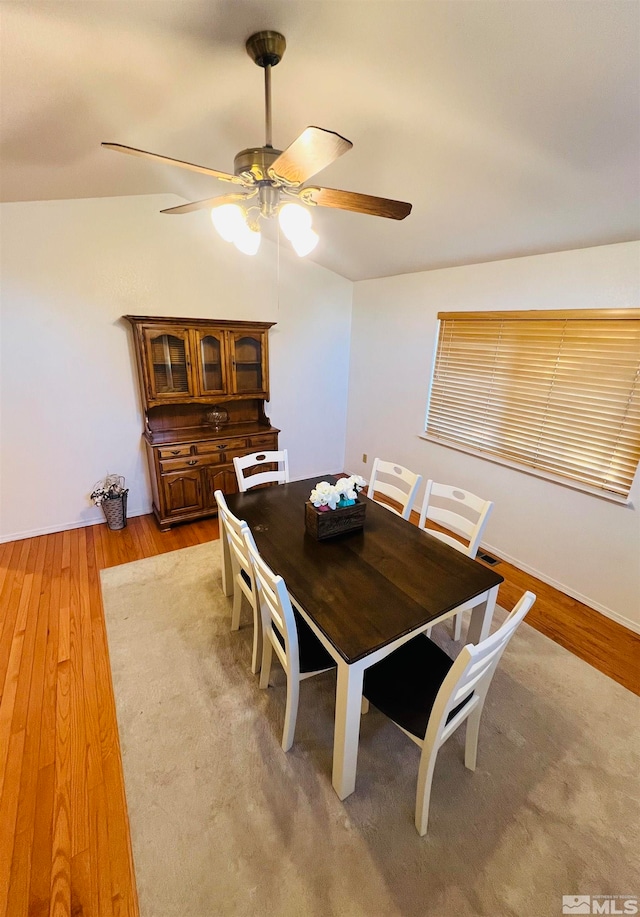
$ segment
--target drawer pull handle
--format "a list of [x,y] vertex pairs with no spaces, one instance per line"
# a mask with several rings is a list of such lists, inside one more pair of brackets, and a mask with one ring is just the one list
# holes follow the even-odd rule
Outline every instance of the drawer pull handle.
[[215,447],[219,450],[223,450],[227,448],[227,444],[220,444]]
[[187,464],[191,466],[196,465],[198,461],[197,459],[192,459],[187,461]]
[[180,455],[181,450],[179,449],[177,450],[171,450],[171,454],[174,455]]

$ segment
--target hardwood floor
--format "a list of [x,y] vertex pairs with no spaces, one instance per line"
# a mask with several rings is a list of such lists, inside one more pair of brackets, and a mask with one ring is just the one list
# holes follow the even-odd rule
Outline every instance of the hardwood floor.
[[3,615],[0,637],[0,916],[35,917],[70,915],[88,917],[137,917],[138,912],[119,744],[98,570],[218,538],[217,520],[206,520],[161,534],[151,516],[132,518],[124,531],[110,532],[104,524],[0,545],[0,606]]
[[[138,908],[119,744],[98,570],[218,538],[217,520],[206,520],[161,533],[150,515],[131,519],[126,529],[114,533],[100,525],[0,545],[0,770],[0,916],[5,917],[138,917]],[[498,601],[509,609],[527,587],[539,595],[528,622],[640,696],[640,637],[504,562],[498,569],[505,577]]]

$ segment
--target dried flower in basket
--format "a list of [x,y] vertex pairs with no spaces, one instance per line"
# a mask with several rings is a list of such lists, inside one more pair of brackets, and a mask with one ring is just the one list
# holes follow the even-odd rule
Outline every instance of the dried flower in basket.
[[112,474],[106,476],[103,480],[96,482],[90,498],[95,504],[99,506],[106,500],[113,499],[123,496],[129,492],[125,485],[125,478],[116,474]]

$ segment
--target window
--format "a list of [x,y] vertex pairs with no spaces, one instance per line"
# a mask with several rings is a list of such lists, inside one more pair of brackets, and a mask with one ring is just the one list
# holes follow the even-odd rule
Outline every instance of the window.
[[439,313],[439,333],[427,414],[426,436],[444,444],[520,466],[546,477],[571,480],[575,486],[620,500],[627,498],[640,457],[640,309],[455,313]]

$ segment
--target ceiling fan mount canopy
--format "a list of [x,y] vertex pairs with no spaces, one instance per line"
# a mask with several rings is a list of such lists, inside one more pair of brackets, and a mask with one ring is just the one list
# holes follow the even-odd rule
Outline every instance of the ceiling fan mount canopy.
[[267,30],[255,33],[246,40],[246,49],[248,54],[257,65],[263,68],[270,66],[275,66],[279,63],[283,56],[286,48],[286,41],[283,35],[275,31]]

